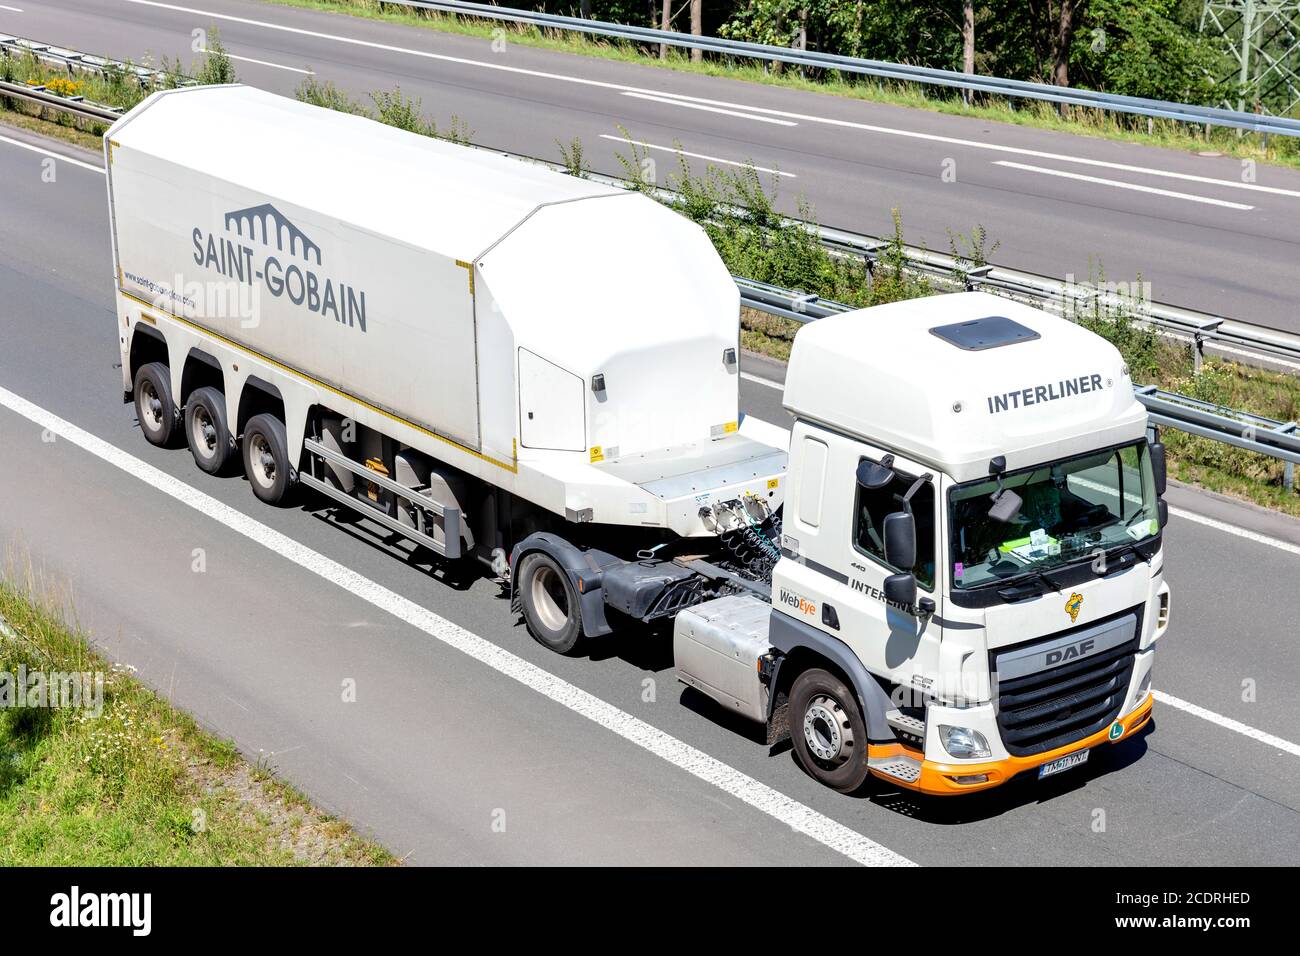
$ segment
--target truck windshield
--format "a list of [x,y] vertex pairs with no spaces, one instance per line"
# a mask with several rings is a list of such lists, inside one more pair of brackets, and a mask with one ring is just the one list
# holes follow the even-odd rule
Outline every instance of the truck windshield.
[[1008,522],[998,521],[987,514],[998,486],[992,478],[958,486],[950,491],[950,515],[953,587],[966,590],[1007,580],[1029,572],[1044,571],[1094,558],[1097,553],[1143,541],[1159,532],[1154,477],[1146,440],[1006,474],[1002,485],[1023,499],[1018,514]]

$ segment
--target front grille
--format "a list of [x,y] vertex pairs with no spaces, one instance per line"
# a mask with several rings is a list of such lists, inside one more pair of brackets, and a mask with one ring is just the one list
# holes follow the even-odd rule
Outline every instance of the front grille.
[[[1007,751],[1014,756],[1031,756],[1073,743],[1105,728],[1117,717],[1123,705],[1133,669],[1141,632],[1141,611],[1139,607],[1132,639],[1084,659],[1012,679],[999,681],[997,722]],[[1055,640],[1063,635],[1053,635],[1048,640]],[[1130,611],[1116,617],[1134,614]]]

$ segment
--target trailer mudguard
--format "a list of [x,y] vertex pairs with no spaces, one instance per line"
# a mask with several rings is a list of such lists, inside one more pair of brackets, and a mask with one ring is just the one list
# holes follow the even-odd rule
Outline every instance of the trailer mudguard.
[[[867,727],[868,738],[872,741],[894,740],[895,735],[886,718],[886,713],[894,707],[885,690],[865,668],[849,647],[838,639],[773,608],[769,632],[769,639],[773,647],[785,654],[801,647],[815,652],[838,666],[848,678],[858,697]],[[777,681],[774,673],[772,684]]]
[[[546,553],[566,572],[579,598],[584,636],[591,637],[611,634],[612,628],[606,620],[603,587],[603,570],[611,566],[624,563],[623,559],[597,549],[582,549],[552,532],[535,532],[514,545],[511,554],[510,565],[512,569],[517,568],[524,557],[533,552]],[[515,576],[511,574],[511,608],[519,608]]]

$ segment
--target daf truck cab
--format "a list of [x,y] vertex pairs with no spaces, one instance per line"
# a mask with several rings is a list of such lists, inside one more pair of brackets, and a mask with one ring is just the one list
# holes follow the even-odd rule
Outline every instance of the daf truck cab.
[[1164,457],[1118,351],[1104,339],[1072,323],[989,294],[967,293],[899,302],[810,323],[795,336],[783,404],[793,417],[780,558],[772,572],[770,614],[750,598],[728,597],[689,609],[677,617],[675,640],[684,681],[724,701],[724,657],[703,654],[699,648],[764,647],[748,698],[763,705],[757,713],[789,730],[797,759],[812,776],[841,791],[855,790],[869,773],[925,794],[954,794],[989,788],[1027,771],[1046,776],[1084,763],[1093,748],[1128,738],[1150,719],[1152,651],[1169,624],[1170,589],[1163,579]]

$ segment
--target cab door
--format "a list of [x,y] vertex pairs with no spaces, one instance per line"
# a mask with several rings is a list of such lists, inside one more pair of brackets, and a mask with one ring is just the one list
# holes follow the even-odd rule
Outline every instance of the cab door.
[[[848,518],[837,537],[838,565],[846,569],[847,580],[838,586],[833,602],[841,636],[855,650],[869,670],[922,692],[937,690],[933,684],[939,665],[941,592],[936,583],[939,548],[939,481],[922,465],[895,455],[892,466],[896,477],[884,488],[872,491],[857,484],[857,469],[862,460],[882,461],[884,450],[851,441],[828,476],[828,492],[838,500],[836,512]],[[902,499],[916,484],[908,502],[916,524],[917,558],[914,568],[893,567],[886,559],[882,536],[885,516],[907,508]],[[911,570],[917,578],[917,607],[900,607],[886,601],[883,584],[890,575]],[[923,597],[935,602],[932,614],[919,612]]]

